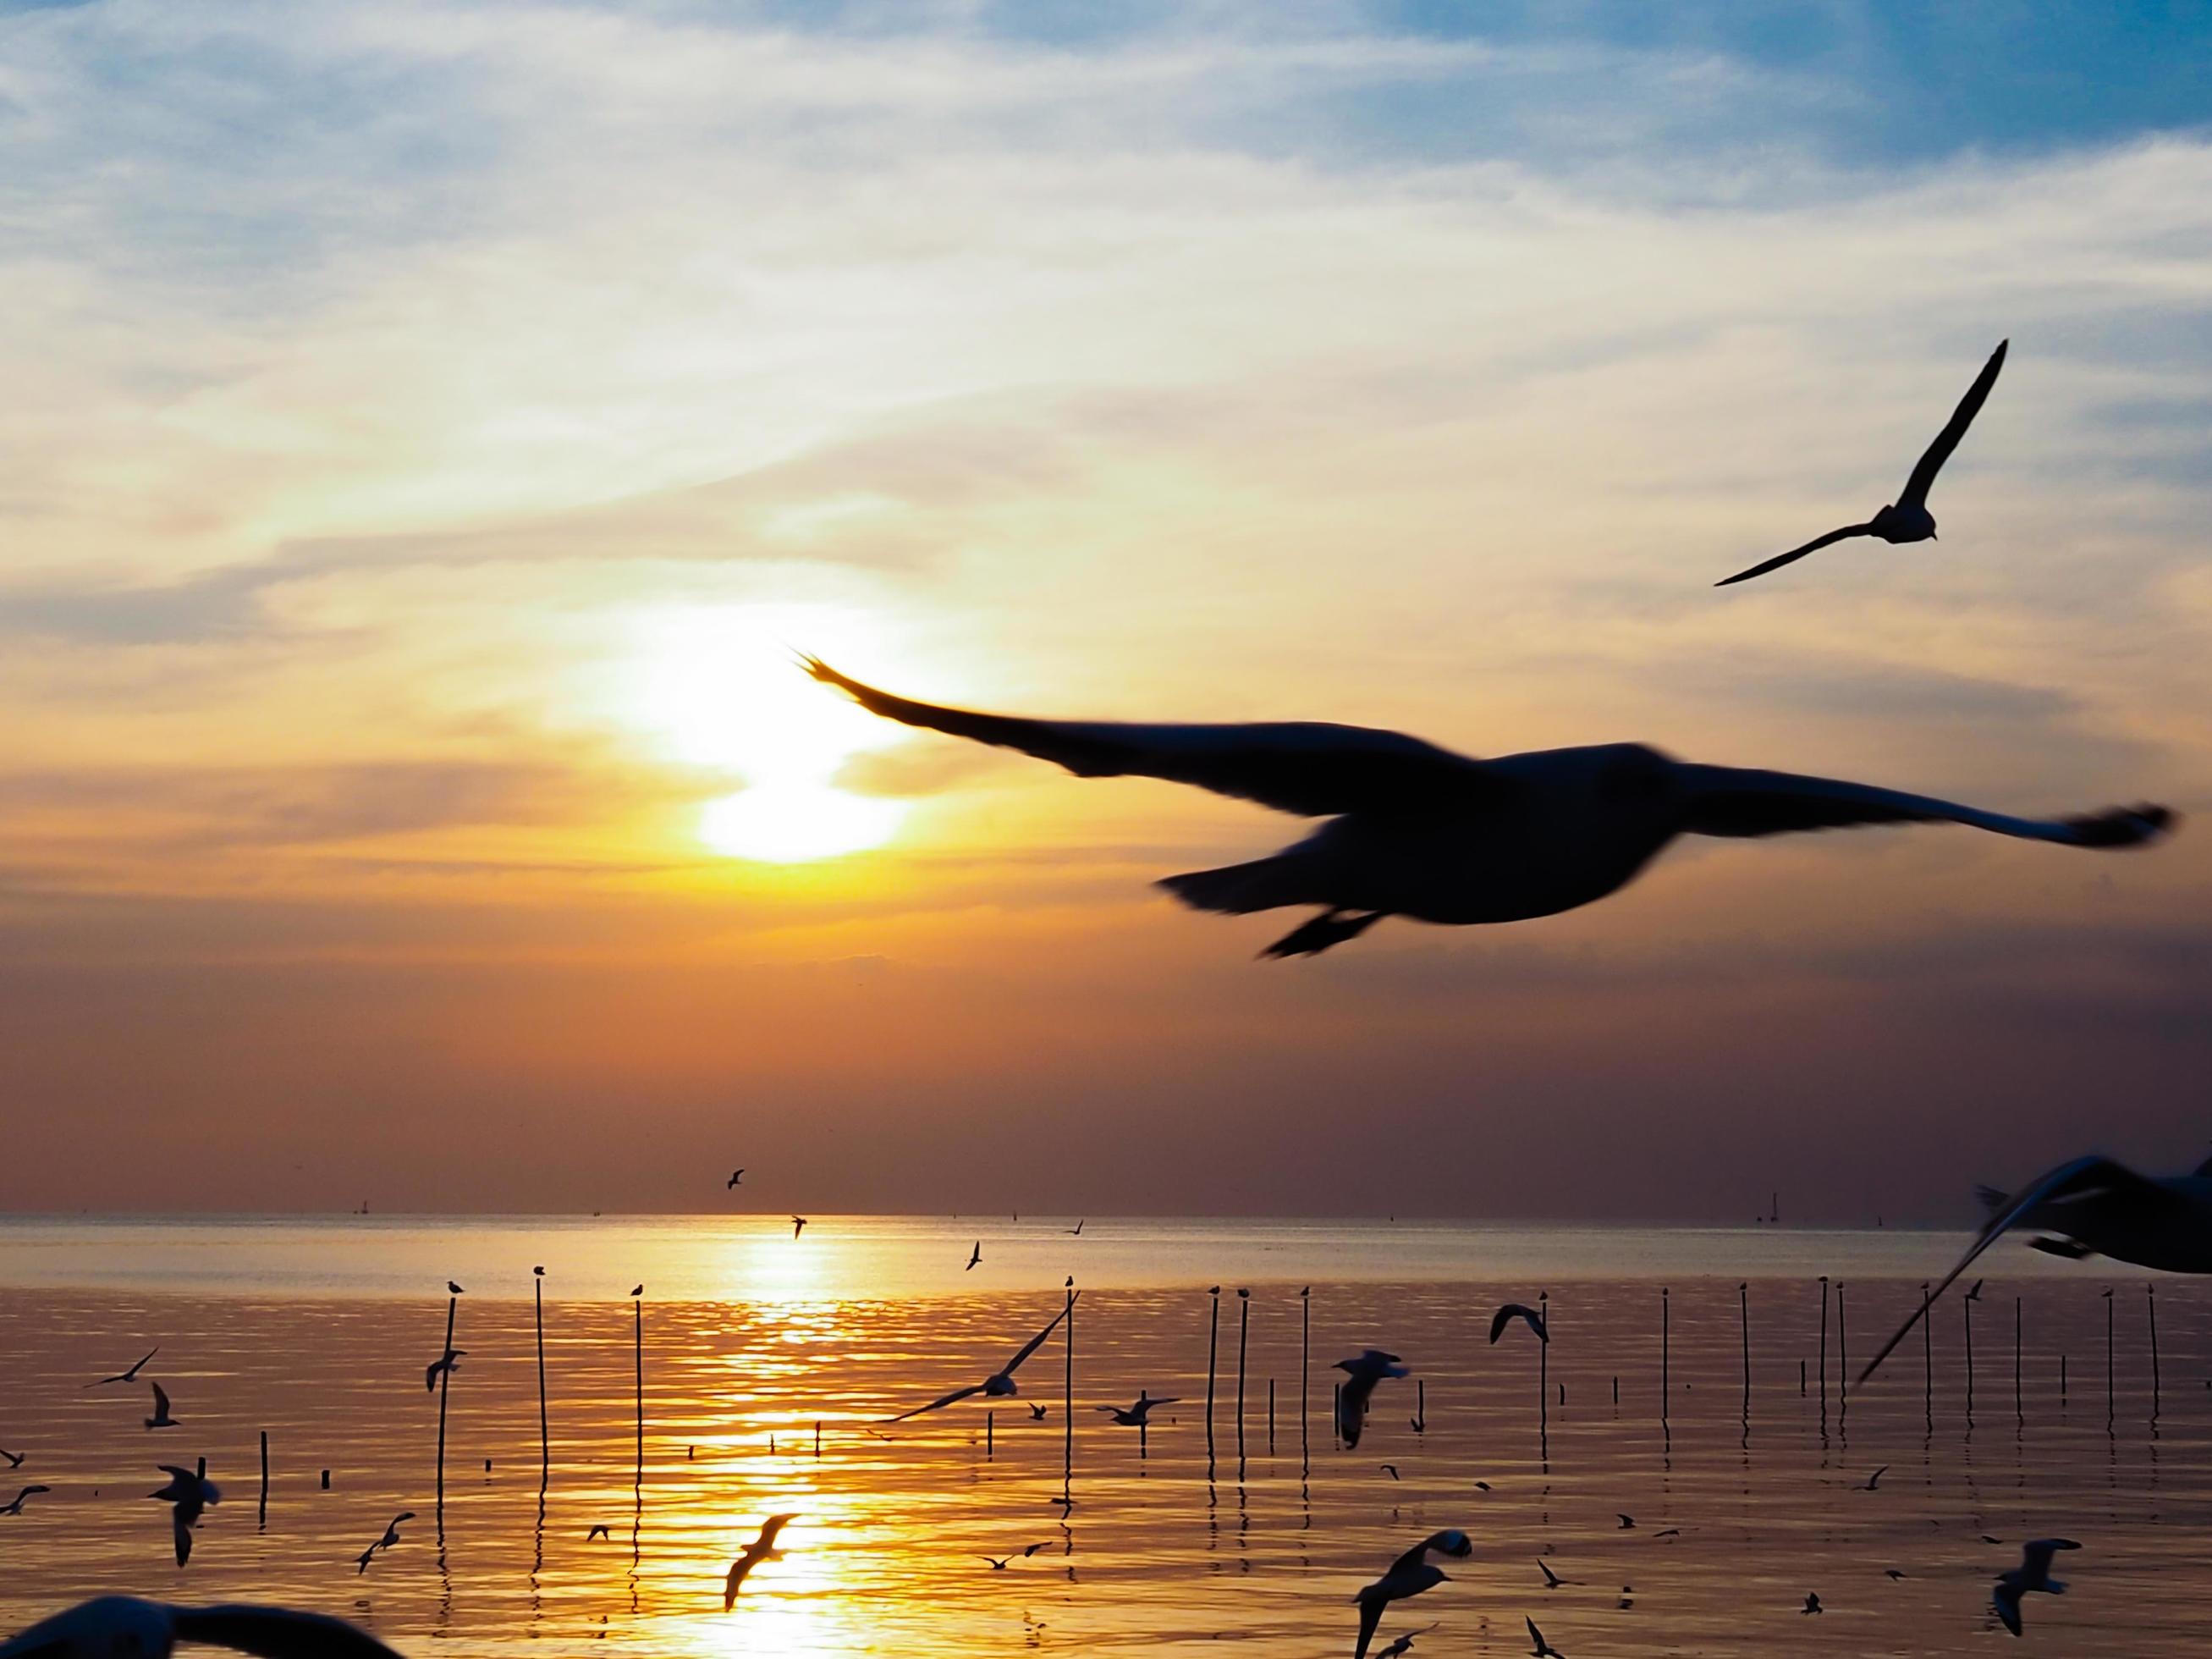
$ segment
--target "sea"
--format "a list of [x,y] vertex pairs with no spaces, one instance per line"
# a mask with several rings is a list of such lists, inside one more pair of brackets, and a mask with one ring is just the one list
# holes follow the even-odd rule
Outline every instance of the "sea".
[[[1413,1656],[1529,1654],[1529,1620],[1562,1655],[1988,1654],[2014,1642],[1991,1612],[1990,1584],[2033,1538],[2067,1537],[2064,1595],[2027,1597],[2022,1642],[2049,1652],[2150,1658],[2212,1651],[2212,1289],[2098,1261],[2065,1262],[2007,1239],[1982,1259],[1863,1387],[1844,1386],[1965,1248],[1963,1235],[1921,1231],[1468,1225],[1431,1221],[1192,1220],[1030,1215],[978,1217],[422,1217],[0,1218],[0,1498],[42,1485],[0,1520],[0,1636],[94,1593],[284,1604],[349,1618],[406,1655],[1225,1655],[1285,1659],[1354,1653],[1357,1590],[1431,1532],[1462,1528],[1474,1546],[1432,1589],[1388,1609],[1372,1650],[1410,1634]],[[179,1567],[158,1467],[204,1458],[221,1490]],[[1336,1363],[1376,1347],[1409,1371],[1377,1387],[1356,1448],[1335,1431]],[[1050,1326],[1013,1376],[1018,1392],[889,1420],[994,1372]],[[728,1570],[771,1514],[793,1517],[726,1609]],[[1492,1340],[1492,1312],[1509,1301],[1540,1310],[1549,1340],[1517,1319]],[[1143,1391],[1163,1401],[1141,1431],[1108,1413]],[[159,1382],[175,1426],[145,1427]],[[396,1546],[362,1555],[402,1511]]]

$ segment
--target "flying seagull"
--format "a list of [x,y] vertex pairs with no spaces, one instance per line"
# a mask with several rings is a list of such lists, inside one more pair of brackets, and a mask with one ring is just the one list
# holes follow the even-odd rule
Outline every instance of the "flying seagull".
[[2212,1159],[2185,1176],[2148,1178],[2103,1156],[2087,1156],[2063,1164],[2009,1196],[1984,1188],[1980,1194],[1992,1213],[1965,1255],[1863,1368],[1856,1382],[1863,1385],[1950,1285],[2003,1233],[2015,1227],[2030,1227],[2051,1237],[2031,1241],[2037,1249],[2074,1260],[2093,1253],[2161,1271],[2193,1274],[2212,1273]]
[[121,1596],[102,1596],[80,1604],[27,1629],[0,1646],[0,1659],[111,1659],[122,1655],[141,1656],[143,1659],[167,1659],[177,1643],[198,1644],[276,1659],[400,1659],[402,1656],[349,1624],[331,1617],[278,1607],[235,1604],[187,1607]]
[[15,1454],[0,1448],[0,1459],[4,1459],[10,1468],[20,1468],[25,1460],[27,1454]]
[[599,1539],[611,1540],[611,1529],[606,1524],[599,1523],[592,1526],[587,1531],[586,1542],[589,1542]]
[[1548,1343],[1548,1334],[1543,1316],[1539,1311],[1517,1303],[1509,1303],[1500,1306],[1493,1314],[1489,1330],[1489,1342],[1494,1346],[1512,1320],[1518,1318],[1524,1321],[1540,1342]]
[[24,1501],[28,1496],[49,1492],[52,1489],[46,1486],[35,1484],[21,1487],[12,1501],[4,1505],[0,1505],[0,1515],[18,1516],[21,1514]]
[[726,1184],[726,1190],[735,1188],[740,1184],[742,1176],[746,1171],[743,1166],[733,1170]]
[[1376,1659],[1402,1659],[1402,1656],[1411,1651],[1419,1636],[1427,1634],[1438,1627],[1438,1623],[1434,1622],[1423,1631],[1403,1633],[1377,1652]]
[[1532,1642],[1531,1659],[1566,1659],[1565,1656],[1551,1646],[1539,1628],[1534,1624],[1533,1619],[1524,1615],[1524,1622]]
[[1802,1615],[1821,1614],[1825,1613],[1817,1593],[1808,1593],[1800,1611]]
[[1462,1559],[1472,1555],[1472,1545],[1465,1532],[1449,1528],[1431,1534],[1399,1556],[1382,1577],[1361,1589],[1354,1598],[1361,1613],[1354,1659],[1364,1659],[1381,1617],[1390,1602],[1419,1595],[1447,1580],[1447,1575],[1425,1559],[1432,1552]]
[[1876,1492],[1880,1480],[1889,1466],[1885,1465],[1875,1469],[1863,1484],[1856,1489],[1870,1492]]
[[178,1426],[178,1420],[171,1415],[169,1398],[161,1385],[156,1382],[150,1384],[154,1403],[154,1416],[143,1419],[145,1428],[150,1431]]
[[124,1371],[99,1379],[83,1386],[89,1388],[117,1382],[129,1382],[136,1380],[140,1370],[159,1351],[158,1346]]
[[1936,524],[1926,506],[1927,497],[1936,478],[1982,407],[2004,363],[2009,340],[2001,342],[1942,430],[1917,462],[1897,502],[1882,507],[1869,521],[1844,526],[1717,583],[1722,586],[1750,580],[1789,564],[1820,549],[1847,538],[1869,535],[1897,545],[1936,538]]
[[1346,1449],[1356,1449],[1363,1429],[1371,1395],[1379,1382],[1387,1378],[1403,1378],[1411,1375],[1409,1369],[1400,1364],[1398,1356],[1370,1348],[1353,1358],[1338,1362],[1334,1368],[1347,1372],[1347,1379],[1339,1392],[1338,1432]]
[[780,1559],[782,1553],[776,1547],[776,1539],[783,1528],[798,1516],[793,1513],[769,1515],[763,1522],[758,1536],[747,1546],[730,1567],[725,1584],[725,1612],[732,1610],[748,1575],[761,1561]]
[[1993,1607],[2006,1626],[2016,1638],[2023,1633],[2020,1601],[2024,1594],[2039,1592],[2057,1595],[2065,1593],[2066,1584],[2048,1576],[2055,1553],[2081,1548],[2077,1541],[2063,1539],[2044,1539],[2026,1544],[2021,1565],[1999,1575],[1992,1598]]
[[1625,1512],[1617,1512],[1619,1524],[1618,1530],[1634,1529],[1637,1524],[1633,1516]]
[[1126,1408],[1111,1406],[1100,1406],[1095,1409],[1111,1415],[1117,1425],[1146,1427],[1152,1410],[1162,1406],[1179,1402],[1179,1397],[1156,1398],[1148,1396],[1141,1389],[1139,1395],[1133,1404]]
[[1019,1394],[1013,1375],[1019,1366],[1040,1347],[1065,1318],[1074,1300],[1079,1298],[1079,1291],[1066,1303],[1051,1322],[1024,1345],[1006,1365],[978,1384],[954,1390],[931,1402],[885,1420],[895,1423],[942,1408],[966,1398],[980,1394],[994,1398],[1012,1397]]
[[980,1239],[976,1239],[971,1250],[971,1255],[963,1271],[972,1271],[980,1262]]
[[382,1535],[357,1558],[357,1575],[363,1574],[373,1558],[379,1551],[396,1547],[401,1541],[398,1528],[402,1522],[414,1518],[415,1511],[402,1511],[388,1523]]
[[1012,1560],[1017,1559],[1029,1559],[1046,1547],[1046,1543],[1039,1542],[1028,1545],[1019,1551],[1005,1558],[997,1558],[985,1555],[981,1558],[988,1561],[995,1571],[1005,1571]]
[[1555,1589],[1568,1583],[1556,1575],[1545,1561],[1539,1558],[1537,1563],[1545,1580],[1545,1588],[1548,1590]]
[[2130,847],[2154,839],[2175,821],[2168,808],[2147,805],[2071,817],[2033,820],[1862,784],[1784,773],[1679,763],[1644,745],[1622,743],[1474,760],[1400,732],[1327,724],[1148,725],[1035,720],[975,713],[907,700],[869,687],[810,657],[807,670],[884,718],[1031,754],[1083,776],[1140,775],[1184,782],[1292,814],[1328,820],[1304,840],[1258,861],[1166,877],[1159,884],[1191,908],[1232,915],[1314,905],[1321,913],[1265,949],[1264,957],[1319,954],[1393,915],[1446,926],[1495,923],[1556,915],[1598,900],[1626,885],[1677,835],[1737,838],[1882,823],[1951,822],[2012,836],[2091,848]]
[[1080,1219],[1075,1227],[1068,1231],[1070,1237],[1079,1237],[1083,1231],[1087,1218]]
[[793,1228],[793,1239],[797,1240],[808,1223],[808,1218],[794,1215],[792,1218]]
[[468,1351],[448,1347],[439,1359],[429,1364],[425,1369],[426,1392],[435,1392],[441,1376],[448,1376],[458,1370],[459,1361]]
[[164,1487],[147,1496],[172,1504],[172,1521],[175,1559],[180,1568],[187,1563],[192,1549],[192,1532],[208,1506],[221,1502],[220,1488],[206,1479],[206,1458],[198,1458],[196,1470],[187,1470],[179,1466],[161,1465],[155,1466],[171,1477]]
[[1031,1403],[1029,1407],[1031,1420],[1043,1420],[1047,1417],[1048,1407],[1043,1403]]

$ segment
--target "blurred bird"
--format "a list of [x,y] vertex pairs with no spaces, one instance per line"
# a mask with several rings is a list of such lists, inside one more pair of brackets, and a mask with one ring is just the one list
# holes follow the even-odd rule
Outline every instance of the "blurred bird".
[[1447,1580],[1447,1575],[1425,1559],[1432,1552],[1462,1559],[1472,1555],[1472,1544],[1465,1533],[1454,1528],[1434,1533],[1396,1558],[1383,1576],[1359,1590],[1354,1599],[1361,1614],[1354,1659],[1364,1659],[1382,1613],[1391,1602],[1419,1595]]
[[1393,1463],[1384,1462],[1378,1465],[1381,1469],[1387,1473],[1395,1482],[1402,1480],[1398,1468]]
[[28,1496],[49,1492],[51,1488],[44,1485],[35,1484],[21,1487],[12,1501],[0,1507],[0,1515],[17,1516],[21,1514],[24,1501]]
[[2021,1598],[2028,1593],[2064,1594],[2067,1585],[2048,1575],[2056,1552],[2080,1549],[2078,1542],[2064,1539],[2045,1539],[2031,1541],[2024,1547],[2022,1565],[1999,1575],[1992,1598],[1993,1606],[2002,1621],[2016,1638],[2022,1634]]
[[994,1398],[1014,1397],[1018,1394],[1013,1374],[1056,1329],[1079,1296],[1077,1292],[1044,1328],[1027,1342],[1006,1365],[977,1385],[954,1390],[929,1403],[890,1419],[887,1422],[897,1422],[945,1407],[959,1401],[980,1394]]
[[2008,340],[2001,342],[1954,410],[1949,421],[1917,462],[1897,502],[1883,506],[1869,521],[1840,528],[1717,583],[1723,586],[1749,580],[1789,564],[1820,549],[1850,538],[1871,535],[1895,545],[1936,539],[1936,521],[1926,507],[1927,496],[1940,470],[1948,459],[1984,404],[2002,367],[2008,348]]
[[586,1542],[601,1539],[611,1540],[611,1529],[605,1523],[592,1525],[587,1531]]
[[1048,1408],[1046,1405],[1040,1403],[1033,1403],[1029,1406],[1031,1420],[1043,1420],[1047,1416]]
[[415,1511],[402,1511],[388,1523],[382,1535],[357,1558],[357,1575],[363,1574],[374,1556],[380,1551],[395,1547],[401,1540],[398,1528],[402,1522],[414,1518]]
[[144,1419],[144,1427],[150,1431],[178,1426],[178,1420],[171,1415],[169,1398],[159,1382],[152,1382],[150,1386],[154,1402],[154,1415]]
[[793,1225],[793,1238],[797,1239],[808,1224],[807,1218],[794,1215],[792,1218]]
[[1085,1219],[1079,1219],[1075,1228],[1069,1230],[1069,1235],[1073,1237],[1080,1237],[1085,1224]]
[[1565,1656],[1551,1646],[1532,1619],[1524,1615],[1524,1622],[1532,1642],[1531,1659],[1566,1659]]
[[[1111,1415],[1117,1425],[1146,1427],[1151,1410],[1164,1405],[1179,1402],[1179,1397],[1152,1398],[1141,1389],[1139,1397],[1128,1408],[1101,1405],[1095,1409]],[[1043,1407],[1039,1407],[1031,1408],[1039,1416],[1042,1416]]]
[[1885,1465],[1875,1470],[1865,1482],[1856,1489],[1870,1492],[1877,1491],[1880,1480],[1889,1466]]
[[1002,1559],[985,1555],[981,1558],[989,1561],[994,1571],[1005,1571],[1012,1559],[1030,1558],[1047,1546],[1043,1543],[1032,1543],[1015,1553]]
[[971,1271],[980,1263],[980,1238],[975,1242],[971,1251],[971,1255],[963,1271]]
[[1633,1516],[1625,1512],[1617,1512],[1620,1530],[1633,1529],[1637,1524]]
[[1517,1303],[1509,1303],[1500,1306],[1493,1314],[1489,1328],[1489,1342],[1495,1346],[1510,1322],[1516,1318],[1523,1320],[1540,1342],[1548,1343],[1548,1334],[1543,1316],[1539,1311]]
[[644,1293],[644,1286],[641,1283],[634,1286],[629,1295],[633,1298],[641,1298]]
[[221,1502],[220,1488],[206,1479],[206,1458],[198,1458],[196,1472],[171,1465],[155,1466],[172,1477],[164,1487],[147,1496],[150,1498],[172,1504],[173,1537],[176,1563],[180,1568],[187,1563],[192,1549],[192,1529],[198,1526],[206,1507]]
[[1356,1448],[1363,1429],[1373,1391],[1379,1382],[1387,1378],[1403,1378],[1411,1375],[1409,1369],[1400,1364],[1398,1356],[1370,1348],[1353,1358],[1338,1362],[1334,1368],[1347,1372],[1347,1379],[1339,1392],[1338,1432],[1346,1450]]
[[1412,1650],[1418,1636],[1427,1634],[1438,1627],[1438,1623],[1432,1622],[1431,1626],[1419,1632],[1403,1633],[1377,1652],[1376,1659],[1400,1659]]
[[20,1468],[24,1462],[27,1455],[9,1452],[0,1448],[0,1459],[4,1459],[10,1468]]
[[464,1288],[450,1279],[447,1282],[447,1288],[451,1295],[457,1297],[465,1293]]
[[426,1392],[435,1392],[441,1376],[448,1376],[457,1370],[459,1360],[469,1351],[448,1348],[439,1359],[426,1366]]
[[0,1646],[0,1659],[165,1659],[179,1642],[222,1647],[270,1659],[402,1659],[402,1656],[356,1628],[334,1618],[277,1607],[230,1604],[191,1608],[118,1595],[90,1600],[30,1627]]
[[764,1521],[758,1536],[745,1547],[729,1569],[725,1585],[725,1613],[732,1608],[748,1574],[763,1561],[781,1559],[782,1552],[775,1547],[778,1535],[788,1523],[798,1517],[794,1513],[769,1515]]
[[1389,915],[1451,926],[1516,921],[1562,913],[1599,900],[1625,886],[1676,836],[1692,834],[1736,838],[1875,823],[1949,821],[2003,835],[2098,848],[2138,845],[2160,836],[2174,820],[2166,808],[2144,805],[2070,818],[2036,821],[1847,781],[1677,762],[1645,745],[1626,744],[1551,750],[1478,761],[1398,732],[1322,724],[1158,725],[1047,720],[975,713],[898,698],[806,658],[806,670],[884,718],[1030,754],[1084,776],[1141,775],[1182,782],[1327,823],[1297,844],[1258,861],[1168,877],[1158,884],[1196,909],[1242,915],[1287,907],[1319,906],[1321,913],[1265,949],[1266,957],[1316,954],[1353,939]]
[[140,1370],[159,1351],[158,1346],[122,1372],[98,1379],[83,1386],[89,1388],[117,1382],[129,1382],[136,1380]]
[[1571,1582],[1562,1579],[1553,1571],[1544,1560],[1539,1558],[1537,1563],[1544,1578],[1547,1590],[1554,1589]]
[[1800,1611],[1802,1615],[1821,1614],[1825,1611],[1816,1593],[1808,1593]]
[[744,1168],[741,1167],[733,1170],[726,1184],[726,1190],[736,1188],[740,1183],[742,1177],[745,1171]]

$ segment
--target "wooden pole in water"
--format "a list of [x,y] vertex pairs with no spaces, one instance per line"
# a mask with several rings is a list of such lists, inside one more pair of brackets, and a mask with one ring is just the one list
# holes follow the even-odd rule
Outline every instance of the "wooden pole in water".
[[2022,1384],[2022,1297],[2015,1296],[2014,1344],[2014,1389],[2016,1420],[2025,1423]]
[[1218,1345],[1218,1299],[1220,1289],[1218,1285],[1210,1287],[1208,1366],[1206,1410],[1206,1442],[1209,1461],[1212,1457],[1215,1448],[1214,1425]]
[[634,1358],[635,1425],[635,1466],[638,1482],[641,1486],[643,1421],[642,1396],[642,1293],[633,1298],[634,1316]]
[[1308,1395],[1310,1370],[1310,1285],[1301,1289],[1301,1370],[1300,1420],[1302,1452],[1308,1445],[1310,1409]]
[[458,1293],[449,1296],[448,1323],[442,1358],[447,1360],[440,1373],[440,1401],[436,1480],[436,1507],[439,1522],[441,1528],[447,1406],[447,1393],[452,1370],[450,1358],[453,1352],[458,1300]]
[[1271,1376],[1267,1382],[1267,1449],[1270,1457],[1275,1453],[1275,1379]]
[[1748,1334],[1747,1280],[1739,1284],[1743,1404],[1744,1417],[1748,1418],[1751,1396],[1751,1367]]
[[1239,1287],[1237,1293],[1239,1300],[1240,1324],[1237,1363],[1237,1439],[1240,1461],[1243,1455],[1244,1445],[1247,1350],[1249,1335],[1249,1289]]
[[[1549,1390],[1548,1379],[1548,1340],[1540,1341],[1540,1439],[1547,1450]],[[1552,1327],[1547,1291],[1540,1291],[1540,1313],[1547,1339]]]
[[1668,1419],[1670,1406],[1670,1291],[1662,1286],[1662,1406],[1661,1415],[1662,1423]]
[[1823,1274],[1819,1277],[1820,1293],[1820,1320],[1819,1340],[1819,1366],[1818,1377],[1824,1414],[1826,1402],[1827,1366],[1826,1362],[1830,1287],[1830,1276]]
[[533,1285],[538,1390],[540,1401],[541,1455],[541,1493],[550,1482],[550,1437],[548,1418],[543,1316],[543,1267],[541,1264],[533,1268]]
[[2153,1367],[2154,1398],[2153,1408],[2154,1416],[2159,1409],[2161,1392],[2160,1364],[2155,1310],[2154,1285],[2146,1283],[2149,1341]]
[[2060,1356],[2060,1381],[2062,1409],[2067,1406],[2069,1397],[2068,1377],[2068,1357],[2063,1350]]
[[1076,1296],[1072,1274],[1065,1279],[1065,1316],[1066,1322],[1064,1352],[1063,1404],[1063,1498],[1070,1497],[1072,1490],[1073,1449],[1073,1382],[1075,1346],[1075,1324],[1073,1315]]
[[995,1413],[994,1410],[987,1411],[987,1426],[986,1448],[987,1462],[994,1460],[994,1425]]
[[1836,1325],[1838,1351],[1838,1423],[1848,1412],[1850,1378],[1845,1311],[1845,1285],[1839,1281],[1835,1285],[1836,1310]]
[[269,1479],[268,1433],[263,1429],[259,1433],[260,1482],[258,1510],[257,1528],[265,1527]]
[[2109,1285],[2102,1293],[2106,1304],[2107,1394],[2107,1416],[2109,1424],[2114,1415],[2115,1348],[2114,1291]]

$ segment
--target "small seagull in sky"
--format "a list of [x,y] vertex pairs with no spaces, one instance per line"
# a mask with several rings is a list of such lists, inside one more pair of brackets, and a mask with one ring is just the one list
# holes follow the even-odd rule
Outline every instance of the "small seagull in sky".
[[980,1239],[976,1239],[973,1246],[970,1257],[963,1271],[972,1271],[980,1262]]
[[2021,1565],[1999,1575],[1992,1598],[1993,1607],[2008,1631],[2016,1637],[2022,1635],[2021,1597],[2030,1593],[2064,1594],[2067,1587],[2063,1582],[2051,1578],[2048,1573],[2056,1552],[2080,1549],[2078,1542],[2064,1539],[2045,1539],[2027,1543]]
[[542,1278],[544,1274],[545,1269],[543,1264],[533,1266],[532,1271],[534,1275]]
[[83,1386],[89,1388],[117,1382],[129,1382],[136,1380],[140,1370],[159,1351],[158,1346],[124,1371],[98,1379]]
[[5,1505],[0,1505],[0,1515],[18,1516],[21,1514],[24,1500],[27,1496],[49,1492],[51,1488],[44,1485],[33,1485],[21,1487],[13,1499]]
[[398,1659],[402,1656],[366,1633],[335,1618],[278,1607],[234,1604],[192,1608],[123,1596],[102,1596],[76,1606],[30,1627],[0,1646],[0,1659],[107,1659],[122,1654],[162,1659],[179,1643],[212,1646],[274,1659]]
[[1978,1279],[1963,1299],[1970,1302],[1980,1300],[1984,1282],[1983,1279]]
[[167,1485],[148,1497],[172,1504],[173,1540],[177,1564],[180,1568],[187,1563],[192,1549],[192,1529],[198,1524],[206,1507],[221,1502],[220,1488],[206,1479],[206,1458],[200,1457],[195,1471],[172,1465],[155,1466],[172,1477]]
[[931,1402],[885,1420],[897,1422],[934,1411],[979,1394],[993,1398],[1015,1397],[1019,1393],[1013,1376],[1018,1368],[1040,1347],[1066,1317],[1076,1297],[1072,1297],[1050,1322],[1027,1342],[1006,1365],[977,1384],[950,1392]]
[[1747,580],[1787,565],[1821,548],[1850,538],[1869,536],[1896,544],[1936,539],[1936,522],[1927,508],[1927,497],[1940,470],[1951,456],[1983,405],[2002,367],[2008,348],[2008,340],[2001,342],[1953,413],[1951,418],[1916,464],[1897,502],[1883,506],[1869,521],[1842,527],[1717,583],[1724,586]]
[[1548,1343],[1548,1334],[1543,1316],[1538,1310],[1517,1303],[1509,1303],[1500,1306],[1493,1314],[1489,1328],[1489,1342],[1495,1346],[1510,1322],[1516,1318],[1524,1321],[1540,1342]]
[[726,1190],[732,1189],[739,1186],[743,1176],[745,1172],[745,1168],[740,1167],[732,1171],[726,1184]]
[[1347,1379],[1339,1393],[1338,1431],[1346,1450],[1356,1448],[1363,1429],[1373,1391],[1380,1381],[1389,1378],[1402,1379],[1411,1375],[1410,1370],[1399,1362],[1399,1356],[1370,1348],[1356,1358],[1338,1362],[1334,1368],[1347,1372]]
[[749,1573],[763,1561],[780,1559],[782,1553],[776,1547],[777,1537],[788,1523],[798,1517],[795,1513],[782,1513],[767,1516],[756,1540],[748,1544],[729,1569],[725,1585],[725,1613],[732,1610]]
[[1551,1646],[1532,1619],[1524,1615],[1524,1622],[1532,1642],[1531,1659],[1566,1659],[1565,1656]]
[[378,1552],[396,1547],[401,1540],[398,1528],[402,1522],[414,1518],[415,1511],[402,1511],[390,1522],[381,1536],[369,1546],[357,1559],[357,1576],[364,1574],[372,1559]]
[[[1158,1407],[1179,1402],[1179,1397],[1152,1398],[1141,1390],[1133,1404],[1126,1408],[1111,1406],[1100,1406],[1095,1409],[1111,1415],[1117,1425],[1127,1426],[1146,1426],[1150,1413]],[[1043,1407],[1032,1407],[1038,1415],[1042,1416]]]
[[425,1369],[426,1392],[435,1392],[440,1378],[457,1371],[459,1361],[468,1351],[451,1347],[446,1351],[438,1360],[430,1363]]
[[1904,1579],[1907,1575],[1901,1571],[1893,1568],[1885,1569],[1885,1576],[1893,1582]]
[[178,1420],[171,1415],[169,1398],[161,1385],[156,1382],[150,1383],[154,1404],[154,1415],[144,1419],[144,1427],[150,1431],[178,1426]]
[[793,1237],[796,1241],[808,1224],[808,1218],[794,1215],[792,1218],[793,1228]]
[[1420,1594],[1447,1580],[1447,1575],[1426,1559],[1431,1552],[1462,1559],[1473,1554],[1473,1547],[1465,1532],[1448,1528],[1431,1534],[1399,1556],[1382,1577],[1361,1589],[1353,1598],[1361,1613],[1354,1659],[1364,1659],[1383,1612],[1391,1602]]

